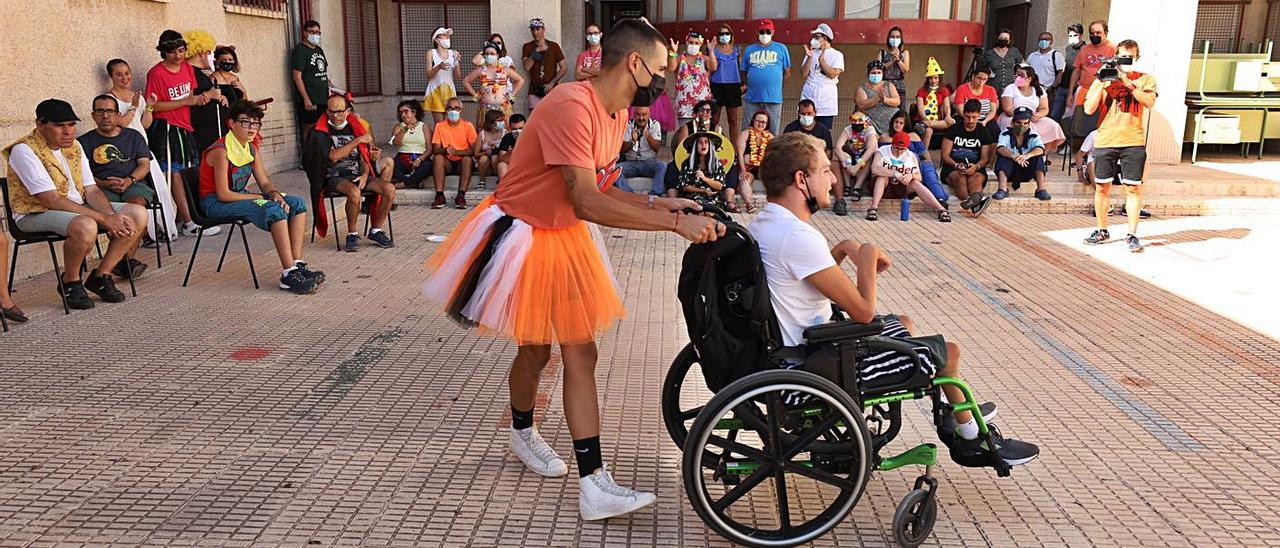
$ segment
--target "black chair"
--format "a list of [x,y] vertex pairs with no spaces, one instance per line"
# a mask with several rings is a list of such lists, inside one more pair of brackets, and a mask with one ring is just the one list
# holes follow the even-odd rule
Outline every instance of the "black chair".
[[[149,203],[148,208],[150,211],[153,224],[153,232],[157,235],[156,252],[157,268],[162,268],[162,258],[160,247],[159,236],[163,233],[161,220],[164,218],[164,208],[156,192],[157,197]],[[165,237],[164,242],[168,255],[172,257],[172,252],[171,241],[174,235],[169,235]],[[156,187],[155,182],[152,176],[149,173],[143,180],[155,191]]]
[[0,178],[0,193],[3,197],[6,223],[14,240],[14,247],[10,267],[8,282],[8,291],[13,292],[13,282],[16,271],[16,263],[20,248],[25,245],[47,243],[50,252],[59,294],[65,314],[69,314],[69,307],[66,301],[66,295],[62,280],[62,274],[54,244],[65,240],[65,237],[52,232],[26,232],[20,229],[15,222],[12,212],[7,178]]
[[185,168],[178,175],[184,188],[192,220],[200,227],[182,286],[187,286],[203,235],[205,229],[229,224],[231,228],[228,233],[216,271],[220,273],[232,237],[239,227],[242,238],[245,254],[255,289],[260,288],[247,240],[246,227],[250,223],[244,220],[231,218],[207,216],[200,205],[199,192],[199,177],[197,168]]
[[[338,229],[335,200],[339,198],[346,198],[345,194],[331,191],[324,187],[321,191],[321,199],[328,199],[330,216],[332,223],[336,249],[342,252],[342,243]],[[362,193],[362,211],[365,216],[365,221],[362,233],[367,236],[370,229],[370,219],[372,215],[372,199],[378,195],[373,192],[367,190]],[[387,221],[387,234],[393,244],[394,236],[392,222],[392,214],[388,210]],[[311,241],[314,242],[316,231],[314,221],[311,233]],[[313,199],[312,204],[312,210],[315,211],[315,204]]]

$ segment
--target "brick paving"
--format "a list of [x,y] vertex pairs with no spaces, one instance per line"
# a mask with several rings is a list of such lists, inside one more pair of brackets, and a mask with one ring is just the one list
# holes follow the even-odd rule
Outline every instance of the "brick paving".
[[[63,316],[49,274],[17,283],[17,299],[34,320],[0,336],[0,546],[78,544],[457,546],[727,546],[698,519],[682,493],[679,450],[668,440],[659,415],[659,387],[668,364],[687,340],[673,286],[684,243],[669,233],[604,231],[630,316],[602,336],[599,370],[606,454],[620,482],[657,491],[659,503],[632,516],[597,524],[578,521],[574,480],[536,477],[506,452],[506,371],[515,347],[452,325],[421,297],[422,262],[436,245],[423,236],[446,233],[464,212],[405,205],[394,214],[398,249],[337,253],[328,239],[306,247],[307,260],[329,277],[317,295],[293,296],[273,288],[276,261],[264,233],[250,231],[262,290],[253,290],[237,243],[221,273],[214,273],[218,245],[205,245],[188,289],[180,287],[192,239],[179,240],[174,257],[139,281],[140,298]],[[925,332],[942,332],[964,348],[963,371],[981,396],[1000,402],[1003,432],[1042,444],[1042,457],[1006,478],[942,463],[937,526],[926,546],[1280,545],[1280,511],[1272,488],[1280,478],[1280,439],[1274,433],[1274,402],[1280,399],[1278,342],[1049,238],[1044,234],[1069,229],[1085,234],[1091,220],[1079,215],[997,214],[940,225],[927,216],[873,223],[823,213],[815,223],[830,238],[878,242],[894,257],[896,267],[882,278],[880,310],[910,314]],[[893,509],[919,470],[876,473],[860,505],[819,546],[888,546]],[[560,405],[559,379],[550,376],[539,413],[543,434],[567,458],[571,446]],[[906,425],[891,450],[934,439],[923,408],[907,403]]]

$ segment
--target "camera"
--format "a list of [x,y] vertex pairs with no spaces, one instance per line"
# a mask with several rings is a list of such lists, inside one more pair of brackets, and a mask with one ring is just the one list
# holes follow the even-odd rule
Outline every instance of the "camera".
[[1134,60],[1133,57],[1112,57],[1099,60],[1102,66],[1098,71],[1096,77],[1103,82],[1110,82],[1116,80],[1119,76],[1119,71],[1118,67],[1121,65],[1132,65]]

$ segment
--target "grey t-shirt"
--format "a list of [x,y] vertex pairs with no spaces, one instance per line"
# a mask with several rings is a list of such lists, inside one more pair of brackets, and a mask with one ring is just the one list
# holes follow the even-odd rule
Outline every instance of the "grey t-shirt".
[[[352,181],[359,177],[361,172],[359,147],[352,149],[351,153],[335,162],[330,162],[326,169],[326,180],[342,179]],[[331,142],[331,150],[345,146],[355,138],[353,127],[349,124],[341,129],[329,127],[329,135]]]
[[119,134],[113,137],[104,136],[95,129],[81,135],[78,139],[90,164],[91,171],[96,179],[103,179],[114,177],[124,178],[130,176],[137,167],[138,160],[151,158],[151,153],[144,138],[138,131],[128,128],[122,128]]

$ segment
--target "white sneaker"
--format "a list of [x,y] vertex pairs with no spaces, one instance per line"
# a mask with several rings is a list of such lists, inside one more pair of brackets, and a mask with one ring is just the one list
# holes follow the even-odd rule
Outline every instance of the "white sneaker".
[[606,469],[602,467],[591,475],[579,478],[580,496],[579,501],[581,518],[587,521],[600,520],[629,513],[653,504],[657,497],[652,493],[638,491],[617,485]]
[[521,430],[511,429],[511,452],[531,470],[540,475],[547,477],[558,477],[565,476],[568,472],[567,465],[544,440],[534,427]]
[[[180,231],[183,235],[192,236],[196,236],[199,232],[200,226],[193,222],[186,222],[180,227]],[[204,229],[204,234],[211,236],[218,234],[221,230],[221,226],[215,226]]]

